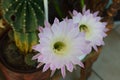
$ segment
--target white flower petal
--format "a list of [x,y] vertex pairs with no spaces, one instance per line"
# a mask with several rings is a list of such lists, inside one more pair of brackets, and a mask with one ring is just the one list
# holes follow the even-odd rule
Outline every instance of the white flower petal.
[[79,13],[75,10],[73,10],[73,14],[74,16],[78,14]]
[[82,67],[83,68],[84,68],[84,64],[80,61],[78,65]]
[[37,66],[37,68],[41,67],[44,63],[39,63]]
[[40,32],[43,32],[43,27],[41,26],[39,26],[38,29]]
[[43,70],[43,72],[47,71],[49,69],[50,65],[51,64],[45,64]]
[[52,77],[54,74],[56,70],[52,70],[50,77]]
[[45,23],[45,27],[50,28],[51,26],[49,22],[47,21],[45,21],[44,25]]
[[41,54],[39,53],[37,54],[31,58],[33,59],[31,60],[34,60],[38,58]]
[[61,72],[64,79],[66,75],[66,73],[65,66],[64,65],[61,69]]
[[[106,27],[107,23],[105,22],[100,22],[100,21],[102,18],[96,15],[98,15],[98,12],[92,13],[90,13],[90,10],[86,10],[86,7],[84,7],[82,12],[82,16],[78,16],[80,13],[77,12],[73,17],[73,22],[80,25],[78,27],[78,30],[81,25],[85,25],[87,27],[87,31],[85,31],[83,30],[85,34],[85,39],[88,41],[90,41],[90,44],[89,45],[95,49],[96,50],[97,50],[97,46],[105,45],[104,44],[103,38],[107,36],[106,33],[108,29]],[[88,52],[93,48],[89,48],[88,46]],[[83,50],[83,53],[87,52]]]
[[[71,72],[72,72],[75,66],[78,65],[82,67],[83,67],[83,64],[81,63],[82,59],[87,55],[84,55],[90,53],[91,49],[91,46],[89,50],[88,43],[85,39],[85,33],[81,32],[79,32],[78,25],[75,24],[72,19],[67,19],[67,18],[60,22],[59,21],[57,18],[53,21],[55,22],[51,25],[47,22],[45,24],[45,28],[42,29],[42,33],[41,31],[38,36],[39,36],[40,40],[39,41],[40,43],[35,46],[34,49],[34,50],[38,51],[41,55],[37,55],[33,57],[33,59],[37,59],[38,62],[43,63],[45,64],[43,68],[43,72],[44,72],[50,68],[51,71],[52,69],[52,73],[53,75],[56,69],[61,69],[62,76],[65,77],[66,74],[65,67],[67,67],[67,70]],[[63,47],[62,48],[60,47],[59,49],[59,45]],[[80,13],[78,16],[82,16]],[[42,65],[40,64],[39,64],[38,67]],[[88,18],[84,19],[87,20],[87,19]],[[81,58],[79,57],[82,56]]]
[[86,56],[88,54],[84,54],[80,56],[79,55],[79,60],[83,60]]
[[96,17],[99,13],[99,11],[95,11],[97,12],[93,13],[93,16]]
[[71,63],[67,64],[66,63],[67,70],[71,72],[73,71],[73,64]]

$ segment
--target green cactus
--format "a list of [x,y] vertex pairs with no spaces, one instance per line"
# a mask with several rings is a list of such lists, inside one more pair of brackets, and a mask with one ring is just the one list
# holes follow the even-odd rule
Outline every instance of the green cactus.
[[36,60],[32,60],[32,57],[36,54],[30,54],[30,53],[26,55],[24,61],[27,65],[32,66],[34,66],[36,64]]
[[43,0],[3,0],[2,3],[3,10],[4,16],[4,17],[8,22],[9,23],[10,23],[14,32],[14,39],[17,46],[22,52],[27,53],[32,51],[32,46],[36,44],[37,44],[38,36],[37,38],[37,33],[36,31],[39,25],[43,25],[44,21],[43,3]]

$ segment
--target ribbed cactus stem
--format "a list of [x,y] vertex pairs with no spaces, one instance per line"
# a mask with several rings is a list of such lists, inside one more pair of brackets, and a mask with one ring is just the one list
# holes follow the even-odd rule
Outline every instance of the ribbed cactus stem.
[[[4,17],[8,22],[9,23],[10,23],[14,32],[14,36],[15,42],[18,47],[22,52],[27,53],[32,51],[32,45],[33,47],[36,43],[37,45],[37,36],[38,36],[36,32],[38,28],[39,25],[43,25],[44,23],[44,13],[42,8],[44,8],[43,0],[3,0],[2,3],[2,5],[4,13]],[[45,8],[46,14],[48,14],[47,10],[47,6],[46,4]],[[49,3],[46,2],[47,5]]]
[[15,31],[14,32],[14,37],[16,45],[20,50],[21,52],[26,54],[32,51],[32,47],[38,43],[38,41],[37,32],[27,33],[22,33]]

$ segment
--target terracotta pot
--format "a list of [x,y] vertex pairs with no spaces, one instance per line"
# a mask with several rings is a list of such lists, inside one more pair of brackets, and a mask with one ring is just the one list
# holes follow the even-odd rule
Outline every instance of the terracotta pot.
[[0,64],[1,72],[2,70],[4,77],[5,75],[6,80],[48,80],[50,75],[50,71],[44,72],[44,74],[41,70],[33,71],[29,71],[25,72],[27,71],[22,72],[20,71],[16,71],[13,69],[14,70],[10,69],[1,63]]

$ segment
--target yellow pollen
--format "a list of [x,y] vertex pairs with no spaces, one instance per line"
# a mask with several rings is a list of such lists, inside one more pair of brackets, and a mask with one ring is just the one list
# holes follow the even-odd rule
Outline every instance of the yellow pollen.
[[64,54],[66,47],[66,46],[63,42],[59,41],[57,42],[53,45],[54,54],[55,53],[60,55]]
[[87,32],[85,33],[89,32],[88,27],[86,25],[82,24],[81,26],[80,24],[79,30],[82,32]]

